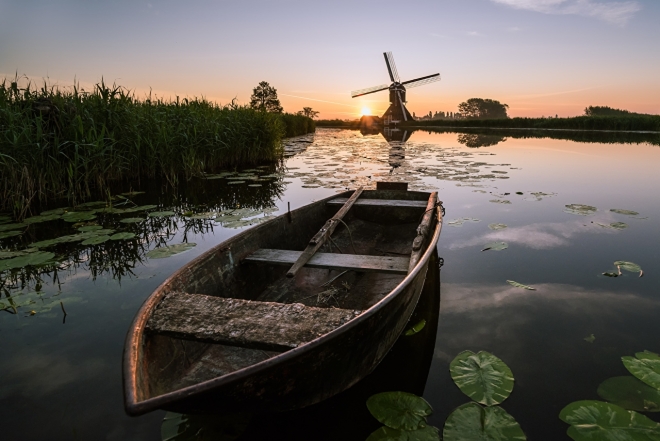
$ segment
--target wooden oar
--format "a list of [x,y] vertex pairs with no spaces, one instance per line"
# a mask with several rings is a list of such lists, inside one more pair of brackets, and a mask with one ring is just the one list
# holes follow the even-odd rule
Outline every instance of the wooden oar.
[[314,237],[310,240],[309,244],[298,259],[289,270],[286,275],[286,276],[290,278],[294,277],[298,270],[304,266],[332,234],[341,220],[348,212],[363,191],[363,187],[359,187],[336,214],[330,219],[324,225]]

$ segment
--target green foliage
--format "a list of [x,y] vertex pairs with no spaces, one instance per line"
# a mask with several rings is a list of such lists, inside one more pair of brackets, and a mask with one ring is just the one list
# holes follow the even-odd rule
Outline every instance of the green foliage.
[[12,209],[17,218],[23,217],[30,203],[54,197],[66,197],[75,204],[94,193],[104,194],[111,183],[135,177],[161,177],[171,183],[223,168],[280,160],[282,153],[282,138],[314,131],[314,122],[305,116],[285,115],[258,111],[247,106],[229,105],[221,106],[201,98],[166,101],[149,96],[141,101],[128,90],[116,85],[108,86],[102,81],[90,92],[82,90],[76,85],[67,90],[45,84],[39,89],[31,83],[19,88],[19,79],[0,81],[0,209]]
[[383,426],[370,434],[366,441],[440,441],[440,438],[438,429],[432,426],[427,426],[413,431],[409,431],[398,429],[393,429],[387,426]]
[[520,426],[512,416],[499,406],[489,407],[483,407],[473,402],[462,405],[454,410],[447,419],[443,431],[443,440],[448,441],[512,441],[516,440],[523,441],[527,439]]
[[660,390],[651,387],[634,377],[630,376],[621,376],[608,379],[599,385],[597,392],[600,397],[625,409],[643,412],[660,412]]
[[628,411],[614,404],[597,401],[584,400],[572,403],[567,406],[561,411],[559,416],[561,420],[571,425],[566,433],[574,440],[579,441],[597,440],[608,441],[656,441],[660,440],[660,424],[656,423],[645,416],[633,411]]
[[450,373],[453,380],[460,390],[476,402],[490,406],[500,404],[511,394],[514,384],[514,379],[511,370],[502,360],[490,353],[482,351],[476,354],[471,351],[463,351],[454,358],[450,365]]
[[280,113],[284,110],[283,109],[277,96],[277,91],[274,87],[270,86],[268,82],[261,81],[258,86],[253,89],[253,93],[250,99],[250,108],[263,112]]
[[410,431],[416,430],[426,426],[426,417],[432,413],[432,408],[424,399],[413,394],[402,392],[385,392],[371,396],[367,401],[367,406],[371,414],[379,421],[383,424],[393,429],[400,429]]
[[628,356],[622,357],[623,363],[627,370],[640,380],[650,386],[660,391],[660,355],[654,353],[649,351],[635,353],[635,358]]
[[296,113],[296,115],[302,115],[310,118],[313,119],[320,113],[319,111],[315,111],[310,107],[303,107],[303,110]]
[[477,98],[471,98],[464,102],[460,103],[458,106],[458,110],[463,117],[469,119],[493,119],[508,118],[507,111],[509,106],[496,100]]

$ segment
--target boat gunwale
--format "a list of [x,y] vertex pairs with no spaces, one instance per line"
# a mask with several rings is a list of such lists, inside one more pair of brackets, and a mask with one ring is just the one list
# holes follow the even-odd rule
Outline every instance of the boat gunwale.
[[[160,285],[143,303],[132,322],[126,337],[123,355],[123,371],[125,410],[130,416],[138,416],[159,409],[162,405],[203,392],[209,391],[217,387],[237,381],[266,369],[272,365],[295,357],[330,341],[364,321],[382,309],[404,290],[427,264],[434,249],[437,245],[442,227],[442,212],[438,206],[434,207],[436,219],[435,229],[424,253],[416,265],[395,288],[379,301],[353,319],[329,332],[311,341],[273,357],[221,376],[137,402],[137,370],[140,347],[143,343],[144,332],[150,313],[166,294],[163,289],[173,280],[220,249],[227,246],[226,244],[266,226],[278,218],[263,223],[252,229],[245,230],[208,250],[177,270]],[[312,204],[324,204],[331,200],[354,192],[346,191],[320,200]],[[293,213],[309,205],[305,205],[291,212]],[[277,217],[288,215],[285,213]]]

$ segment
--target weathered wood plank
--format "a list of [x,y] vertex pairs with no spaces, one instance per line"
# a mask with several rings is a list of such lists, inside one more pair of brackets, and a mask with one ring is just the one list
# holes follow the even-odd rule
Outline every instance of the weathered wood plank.
[[[379,272],[395,274],[408,274],[409,257],[360,255],[325,253],[316,253],[305,265],[306,267],[317,268],[322,268],[342,270],[353,270],[363,272]],[[259,249],[244,259],[245,261],[258,262],[273,264],[288,265],[297,261],[302,252],[298,251],[266,249]]]
[[304,266],[332,234],[339,223],[348,212],[363,191],[363,187],[358,187],[339,211],[330,219],[325,224],[310,241],[309,244],[302,253],[286,274],[288,278],[294,277],[298,270]]
[[260,302],[188,293],[175,292],[167,295],[159,304],[147,323],[146,328],[149,332],[163,334],[183,339],[196,340],[249,348],[280,351],[288,350],[315,339],[346,323],[359,315],[361,311],[330,308],[321,308],[306,306],[299,303],[287,304],[268,302]]
[[438,212],[440,217],[441,215],[440,210],[436,207],[438,200],[438,192],[432,192],[429,197],[426,209],[421,222],[417,229],[417,235],[413,242],[411,257],[409,263],[409,271],[412,271],[419,261],[425,250],[423,246],[427,241],[430,235],[431,230],[430,229],[433,218]]
[[[395,200],[373,199],[360,199],[355,202],[355,206],[375,206],[384,207],[423,208],[427,206],[427,201],[401,200]],[[342,205],[349,199],[345,198],[337,198],[327,202],[328,205]]]

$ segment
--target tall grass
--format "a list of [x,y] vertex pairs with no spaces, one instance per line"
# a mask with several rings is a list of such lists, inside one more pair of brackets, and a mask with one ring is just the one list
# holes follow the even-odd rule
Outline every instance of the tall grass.
[[39,89],[28,81],[26,87],[19,87],[18,78],[0,83],[0,210],[13,210],[19,217],[32,202],[54,197],[66,197],[74,203],[96,192],[103,192],[112,181],[162,176],[173,184],[180,179],[221,168],[275,161],[282,157],[282,137],[298,135],[314,129],[310,118],[261,112],[233,103],[222,107],[203,98],[167,100],[150,98],[138,99],[129,90],[116,85],[108,86],[102,81],[90,92],[82,90],[77,85],[65,90],[45,84]]

